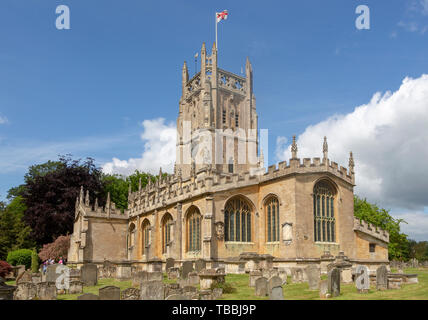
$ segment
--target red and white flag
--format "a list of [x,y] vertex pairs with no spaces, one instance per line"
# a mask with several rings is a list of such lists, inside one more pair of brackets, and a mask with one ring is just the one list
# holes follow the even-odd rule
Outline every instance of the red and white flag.
[[227,10],[223,10],[223,11],[219,13],[217,11],[216,14],[216,22],[218,23],[222,20],[226,20],[228,16],[228,12]]

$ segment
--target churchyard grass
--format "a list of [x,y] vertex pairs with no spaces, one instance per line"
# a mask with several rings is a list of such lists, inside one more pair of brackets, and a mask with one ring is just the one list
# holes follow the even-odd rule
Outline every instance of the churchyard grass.
[[[340,296],[328,300],[415,300],[417,299],[428,300],[428,268],[411,268],[403,270],[405,274],[418,274],[418,284],[403,284],[401,289],[378,291],[372,286],[368,293],[364,294],[358,294],[355,285],[351,284],[341,284],[341,292]],[[245,274],[230,274],[226,276],[226,282],[232,285],[237,291],[233,293],[224,293],[220,300],[267,300],[269,297],[258,297],[254,295],[256,288],[248,286],[249,280],[249,275]],[[320,300],[319,292],[309,290],[308,283],[292,283],[289,276],[288,284],[283,286],[284,298],[287,300]],[[131,281],[121,281],[113,279],[99,279],[97,286],[83,287],[83,293],[92,293],[98,295],[98,290],[104,286],[116,286],[123,290],[132,286]],[[80,294],[66,294],[57,296],[57,300],[76,300]],[[165,274],[164,279],[164,283],[176,283],[177,279],[168,280]],[[7,281],[7,285],[15,285],[15,281]],[[391,272],[397,272],[393,268]],[[323,275],[322,278],[327,278]]]

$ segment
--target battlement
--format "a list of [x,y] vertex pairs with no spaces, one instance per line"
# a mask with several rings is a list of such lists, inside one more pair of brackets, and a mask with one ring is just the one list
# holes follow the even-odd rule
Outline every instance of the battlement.
[[383,241],[388,243],[389,241],[389,234],[387,231],[377,227],[363,220],[356,218],[355,217],[354,222],[354,231],[358,231],[369,235],[375,238]]
[[149,182],[144,189],[140,187],[138,191],[129,193],[128,203],[129,203],[126,213],[132,216],[147,212],[180,202],[195,196],[227,190],[233,188],[239,188],[268,182],[275,179],[280,179],[295,174],[320,173],[329,173],[341,179],[351,185],[354,185],[354,175],[352,171],[342,167],[339,168],[337,164],[326,159],[321,162],[320,158],[306,159],[301,160],[297,158],[289,160],[289,164],[285,161],[269,166],[267,171],[261,168],[253,170],[255,172],[245,172],[241,174],[229,174],[214,172],[211,167],[207,167],[200,170],[186,180],[182,180],[180,176],[176,175],[171,175],[161,179],[154,183]]

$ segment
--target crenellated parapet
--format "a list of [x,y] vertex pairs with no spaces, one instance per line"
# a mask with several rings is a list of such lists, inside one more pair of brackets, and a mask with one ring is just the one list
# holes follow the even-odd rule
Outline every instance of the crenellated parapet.
[[356,218],[355,217],[354,222],[354,231],[358,231],[369,235],[375,238],[388,243],[389,241],[389,232],[380,228],[377,227],[363,220]]
[[110,199],[110,193],[108,193],[106,202],[105,206],[99,206],[97,197],[93,203],[90,203],[89,190],[84,191],[83,186],[81,188],[80,195],[76,198],[75,213],[75,219],[78,217],[79,213],[84,217],[93,217],[112,218],[127,219],[128,217],[127,213],[122,213],[121,210],[116,208],[116,204]]
[[217,172],[210,167],[206,167],[193,173],[191,177],[184,180],[177,174],[169,175],[165,178],[160,179],[153,184],[150,180],[144,189],[140,187],[138,191],[129,193],[127,214],[131,217],[148,212],[192,198],[203,194],[219,192],[235,188],[239,188],[268,182],[272,180],[285,178],[291,175],[299,174],[316,173],[330,174],[346,182],[351,186],[354,186],[354,172],[328,159],[312,158],[306,158],[302,160],[298,158],[291,158],[289,162],[283,161],[276,165],[269,166],[267,171],[260,169],[253,172],[245,172],[241,174],[230,174]]

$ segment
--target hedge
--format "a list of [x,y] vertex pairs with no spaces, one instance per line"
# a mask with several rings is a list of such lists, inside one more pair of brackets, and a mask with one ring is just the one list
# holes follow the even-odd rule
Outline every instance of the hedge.
[[30,249],[17,249],[19,250],[10,251],[8,254],[7,259],[6,259],[8,263],[14,266],[21,265],[25,265],[26,270],[31,268],[32,256],[32,250]]

